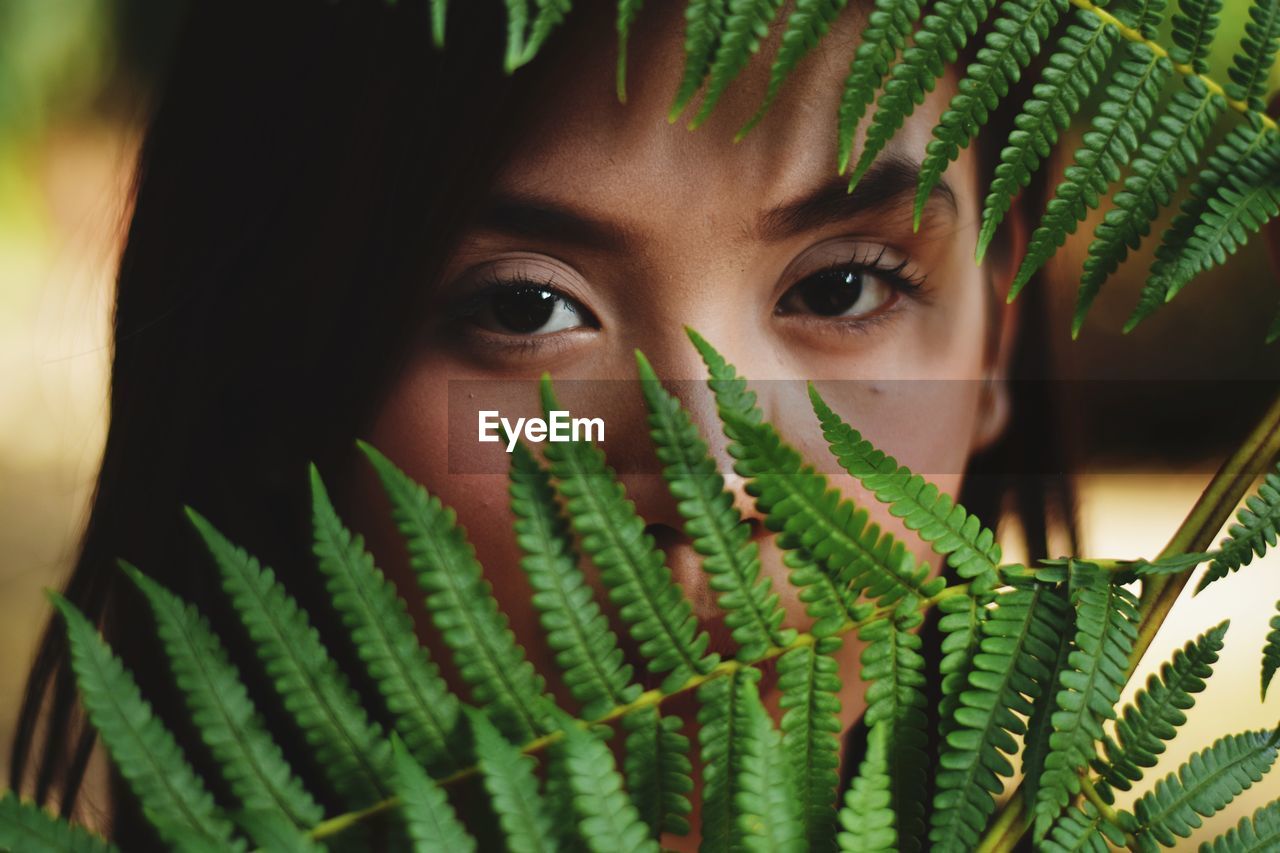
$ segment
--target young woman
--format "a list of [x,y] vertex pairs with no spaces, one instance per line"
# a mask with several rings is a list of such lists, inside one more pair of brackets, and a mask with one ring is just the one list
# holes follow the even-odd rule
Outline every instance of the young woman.
[[[511,531],[503,446],[475,440],[477,411],[495,408],[511,420],[536,414],[536,377],[550,371],[573,413],[603,419],[611,462],[721,651],[733,648],[652,453],[636,383],[633,350],[641,349],[693,413],[759,541],[764,567],[795,626],[806,624],[776,547],[732,470],[708,392],[684,327],[696,328],[752,381],[767,418],[819,465],[827,455],[803,391],[808,378],[866,435],[994,523],[1006,506],[1015,511],[1032,553],[1044,552],[1049,519],[1067,520],[1070,498],[1053,451],[1054,417],[1044,401],[1016,397],[1011,372],[1047,374],[1035,287],[1012,309],[1003,300],[1027,227],[1019,205],[983,265],[973,263],[981,198],[1006,131],[995,124],[950,168],[914,233],[909,209],[925,141],[954,88],[954,74],[926,99],[851,195],[836,173],[836,105],[867,9],[854,3],[788,81],[767,117],[738,144],[731,140],[762,98],[779,26],[703,127],[692,133],[666,116],[682,70],[680,3],[648,3],[630,39],[628,103],[614,95],[615,44],[609,3],[574,12],[532,65],[506,77],[500,67],[505,25],[500,3],[454,3],[445,51],[431,50],[424,3],[195,3],[138,161],[135,208],[118,280],[110,429],[93,509],[67,597],[95,618],[181,740],[191,743],[141,603],[113,566],[123,556],[208,613],[223,635],[236,637],[208,561],[179,512],[188,503],[275,569],[304,604],[324,603],[309,554],[306,462],[316,460],[349,524],[367,534],[383,569],[400,585],[436,658],[444,659],[379,490],[353,442],[364,437],[458,511],[518,638],[553,684],[555,668],[541,638]],[[71,809],[93,742],[79,712],[58,624],[41,646],[18,731],[11,785]],[[841,651],[843,724],[851,730],[863,710],[854,641]],[[131,848],[151,841],[124,797],[116,797],[113,836]],[[871,500],[861,500],[887,528],[903,529]],[[831,476],[855,500],[861,493],[848,476]]]

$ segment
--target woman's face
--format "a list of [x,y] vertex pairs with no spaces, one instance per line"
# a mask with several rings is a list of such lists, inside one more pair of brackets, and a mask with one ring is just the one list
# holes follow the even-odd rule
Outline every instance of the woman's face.
[[[640,390],[635,378],[634,350],[641,349],[692,413],[760,543],[763,565],[794,627],[808,624],[776,546],[732,469],[710,394],[700,381],[706,373],[684,330],[695,328],[753,383],[766,418],[888,529],[906,531],[831,463],[806,396],[804,380],[812,379],[839,413],[881,447],[955,495],[970,453],[999,434],[1004,406],[998,380],[1001,346],[1009,337],[1002,294],[1005,274],[973,263],[979,207],[975,157],[966,149],[929,202],[921,228],[913,233],[911,211],[918,163],[952,86],[941,85],[912,116],[851,195],[836,173],[836,110],[861,21],[858,11],[843,15],[831,36],[799,66],[765,119],[738,144],[731,138],[760,102],[777,33],[695,133],[665,118],[682,70],[679,17],[646,9],[631,43],[627,105],[614,96],[615,43],[597,28],[556,74],[535,124],[523,130],[478,222],[466,229],[434,291],[434,308],[411,361],[377,415],[367,439],[458,512],[519,639],[554,685],[556,668],[542,640],[511,530],[504,445],[478,442],[478,410],[497,410],[509,420],[539,415],[536,378],[548,371],[572,413],[604,419],[606,452],[721,652],[733,654],[716,605],[650,447]],[[383,503],[373,498],[358,519],[386,568],[419,600]],[[854,642],[846,641],[842,654],[844,722],[850,726],[863,709]]]

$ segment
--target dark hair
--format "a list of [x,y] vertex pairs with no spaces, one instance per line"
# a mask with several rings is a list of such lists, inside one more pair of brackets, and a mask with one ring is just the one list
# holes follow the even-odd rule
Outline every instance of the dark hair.
[[[193,732],[183,727],[181,703],[137,613],[143,604],[114,566],[118,556],[134,562],[181,597],[200,604],[221,636],[236,637],[202,548],[181,517],[182,504],[194,505],[239,543],[271,565],[307,605],[311,584],[290,582],[310,571],[306,464],[337,474],[418,329],[423,297],[454,232],[507,152],[547,62],[535,62],[512,77],[501,72],[505,22],[501,3],[451,3],[448,50],[430,49],[427,4],[220,1],[195,4],[177,46],[137,164],[133,213],[118,278],[108,436],[88,524],[66,595],[100,627],[196,764],[207,757]],[[44,802],[57,790],[64,815],[72,810],[95,737],[81,717],[61,624],[46,628],[30,677],[16,733],[10,784]],[[1035,553],[1043,553],[1052,518],[1070,523],[1071,499],[1050,410],[1018,397],[1007,438],[974,461],[962,501],[990,520],[1008,503]],[[1039,287],[1028,288],[1016,366],[1032,370],[1044,354]],[[155,843],[127,797],[115,797],[114,837],[129,849]],[[986,176],[994,168],[989,144],[983,148]]]

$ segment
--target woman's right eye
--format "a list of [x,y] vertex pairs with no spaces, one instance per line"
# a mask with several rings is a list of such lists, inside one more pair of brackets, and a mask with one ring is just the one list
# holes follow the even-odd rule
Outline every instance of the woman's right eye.
[[483,293],[472,303],[474,307],[464,315],[472,324],[488,331],[506,335],[532,336],[549,334],[594,325],[589,312],[575,300],[546,286],[529,284],[495,286]]

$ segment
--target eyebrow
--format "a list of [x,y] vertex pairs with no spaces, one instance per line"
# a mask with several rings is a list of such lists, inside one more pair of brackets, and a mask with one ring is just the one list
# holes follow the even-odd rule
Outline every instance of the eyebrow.
[[[834,178],[790,201],[776,206],[763,214],[752,232],[765,241],[776,242],[811,230],[900,206],[914,197],[920,164],[906,157],[887,155],[878,159],[850,193],[845,178]],[[616,223],[595,218],[567,204],[537,195],[513,192],[495,194],[480,212],[475,225],[482,228],[529,239],[572,244],[609,251],[619,251],[635,240],[629,231]],[[953,189],[943,178],[934,188],[931,196],[947,203],[953,211],[958,210]]]

